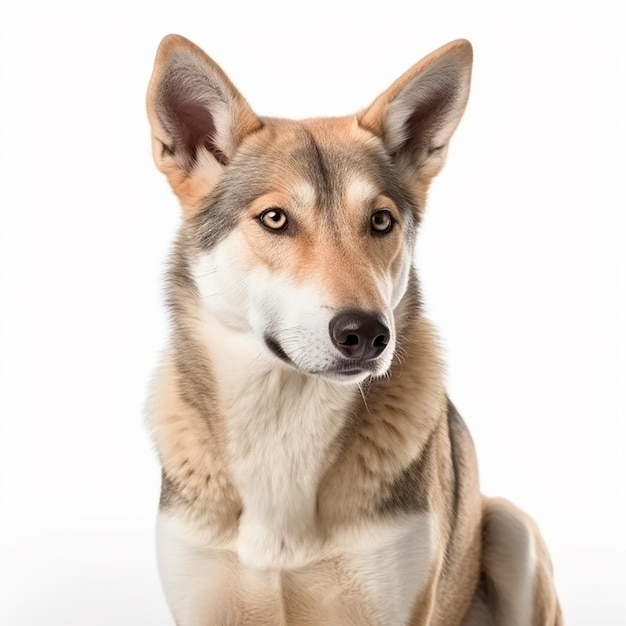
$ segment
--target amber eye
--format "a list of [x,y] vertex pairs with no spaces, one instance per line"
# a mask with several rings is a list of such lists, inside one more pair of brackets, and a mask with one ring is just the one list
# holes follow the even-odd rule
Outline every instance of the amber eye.
[[389,210],[379,210],[374,213],[371,218],[371,229],[373,234],[386,234],[390,232],[394,225],[394,220]]
[[282,231],[287,227],[288,221],[285,212],[279,208],[272,208],[264,211],[259,217],[261,224],[268,229],[274,231]]

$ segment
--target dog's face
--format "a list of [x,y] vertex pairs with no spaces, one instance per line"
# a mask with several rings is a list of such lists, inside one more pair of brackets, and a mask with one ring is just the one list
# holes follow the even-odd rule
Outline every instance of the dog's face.
[[[351,119],[322,124],[267,123],[230,162],[215,190],[194,222],[198,238],[207,242],[193,264],[194,277],[204,305],[223,323],[254,335],[262,351],[299,370],[340,380],[359,380],[370,374],[379,375],[388,370],[395,346],[394,311],[406,288],[417,214],[396,179],[382,146]],[[237,216],[219,237],[215,235],[233,213]]]
[[388,371],[396,345],[395,312],[407,289],[416,230],[429,182],[442,166],[447,145],[466,103],[472,52],[467,42],[453,42],[408,71],[367,110],[355,117],[298,122],[257,118],[217,65],[188,41],[174,36],[165,39],[158,53],[148,97],[155,160],[178,195],[185,211],[190,273],[202,307],[224,325],[248,335],[258,348],[259,357],[273,359],[304,372],[343,382],[356,382]]

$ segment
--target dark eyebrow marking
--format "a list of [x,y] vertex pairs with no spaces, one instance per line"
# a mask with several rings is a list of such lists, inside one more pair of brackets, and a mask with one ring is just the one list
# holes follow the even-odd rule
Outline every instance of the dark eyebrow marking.
[[306,130],[307,136],[310,141],[312,150],[314,157],[314,175],[317,183],[319,183],[319,187],[322,194],[326,199],[330,199],[332,195],[332,191],[333,187],[331,174],[326,163],[326,158],[316,141],[313,135],[310,131]]

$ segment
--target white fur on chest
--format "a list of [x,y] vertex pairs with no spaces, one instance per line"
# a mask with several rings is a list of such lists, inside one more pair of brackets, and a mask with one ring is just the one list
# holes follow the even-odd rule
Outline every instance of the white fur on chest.
[[319,535],[316,522],[317,492],[320,479],[330,462],[331,446],[343,424],[348,410],[358,391],[356,387],[340,386],[318,378],[298,374],[277,363],[248,334],[230,330],[214,321],[207,327],[211,337],[210,349],[218,388],[218,396],[225,420],[232,480],[239,492],[243,505],[237,549],[239,557],[244,564],[261,569],[300,567],[318,557],[322,539]]
[[[321,561],[291,572],[292,584],[306,590],[312,601],[323,606],[332,614],[343,614],[342,606],[351,602],[368,607],[367,617],[359,621],[339,620],[331,623],[365,626],[403,626],[408,625],[415,602],[430,580],[436,548],[435,526],[431,514],[412,514],[362,527],[354,527],[330,537],[320,557]],[[239,611],[279,610],[285,600],[281,586],[281,570],[262,570],[243,566],[229,547],[211,548],[201,535],[174,514],[161,512],[158,525],[158,546],[159,568],[164,589],[173,612],[182,625],[201,626],[210,623],[240,623],[242,616]],[[341,563],[342,581],[336,581],[332,563]]]
[[433,515],[428,513],[405,515],[381,521],[366,528],[357,527],[333,537],[333,543],[357,581],[363,588],[370,603],[377,608],[381,626],[396,626],[408,624],[416,599],[424,589],[432,574],[433,562],[437,547],[436,524]]

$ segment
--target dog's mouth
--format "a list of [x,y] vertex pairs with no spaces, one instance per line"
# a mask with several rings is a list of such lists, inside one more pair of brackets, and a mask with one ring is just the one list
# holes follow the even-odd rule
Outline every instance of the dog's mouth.
[[267,333],[264,337],[265,344],[269,351],[284,363],[301,372],[304,372],[310,375],[315,375],[350,383],[350,379],[358,380],[362,380],[368,376],[376,373],[374,363],[372,362],[364,362],[354,359],[341,359],[333,363],[329,367],[317,369],[307,369],[300,366],[291,359],[276,339]]
[[286,363],[294,367],[298,367],[296,365],[290,358],[283,349],[279,342],[269,335],[266,334],[264,337],[265,344],[270,351],[281,360]]

